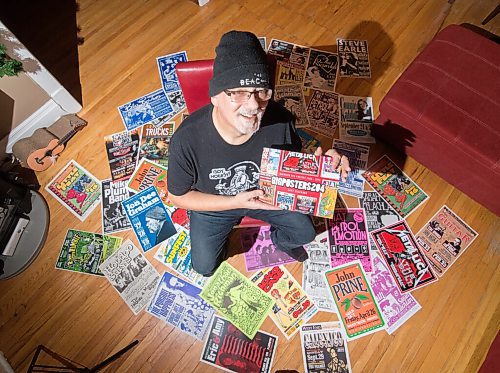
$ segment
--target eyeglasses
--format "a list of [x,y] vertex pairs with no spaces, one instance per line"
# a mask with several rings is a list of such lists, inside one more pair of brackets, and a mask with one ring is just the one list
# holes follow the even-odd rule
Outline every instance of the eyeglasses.
[[271,98],[272,94],[272,89],[266,89],[251,91],[234,91],[226,89],[224,93],[228,95],[233,103],[244,103],[248,101],[253,94],[257,100],[262,101],[267,101]]

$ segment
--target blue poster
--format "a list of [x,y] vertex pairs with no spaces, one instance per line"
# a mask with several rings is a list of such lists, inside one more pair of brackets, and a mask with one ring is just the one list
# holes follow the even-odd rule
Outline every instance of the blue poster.
[[172,92],[181,90],[176,72],[175,67],[178,62],[187,62],[187,55],[185,51],[175,53],[160,57],[157,58],[157,64],[161,81],[163,89],[166,94]]
[[142,248],[145,252],[164,241],[176,233],[177,233],[173,223],[155,187],[152,186],[123,201],[122,205],[134,230],[137,238]]
[[210,326],[215,310],[199,296],[201,290],[193,285],[167,272],[165,272],[157,287],[155,294],[147,310],[148,312],[185,332],[201,340],[202,340],[207,331]]
[[160,89],[118,107],[119,112],[127,130],[129,131],[167,115],[173,115],[174,110],[164,91]]

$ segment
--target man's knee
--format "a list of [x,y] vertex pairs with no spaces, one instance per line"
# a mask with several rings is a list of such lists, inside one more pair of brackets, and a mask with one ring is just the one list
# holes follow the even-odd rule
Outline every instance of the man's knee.
[[195,260],[194,261],[192,257],[192,266],[195,271],[200,274],[207,277],[212,276],[215,271],[222,262],[223,261],[217,261],[213,260],[211,261]]
[[304,245],[307,244],[311,242],[315,239],[316,235],[316,232],[313,224],[310,222],[309,224],[305,224],[303,230],[304,230],[303,235],[303,243],[300,245]]
[[287,216],[287,222],[280,227],[276,227],[274,231],[272,232],[271,237],[273,241],[280,250],[285,251],[289,251],[309,243],[315,239],[316,233],[310,217],[299,213],[295,213]]

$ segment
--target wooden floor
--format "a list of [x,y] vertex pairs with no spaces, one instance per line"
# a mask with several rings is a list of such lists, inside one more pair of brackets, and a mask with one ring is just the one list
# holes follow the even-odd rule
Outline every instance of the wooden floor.
[[[373,78],[369,80],[345,79],[338,84],[338,93],[372,96],[376,107],[399,75],[439,30],[449,24],[467,22],[479,26],[481,21],[498,3],[494,0],[396,0],[326,1],[322,0],[236,1],[212,0],[202,8],[187,0],[81,0],[77,17],[84,43],[78,48],[84,109],[80,113],[90,124],[72,140],[56,166],[38,175],[43,187],[70,159],[74,159],[100,179],[110,177],[103,140],[104,135],[124,130],[116,106],[160,88],[155,57],[186,49],[190,60],[210,58],[221,34],[231,29],[250,30],[258,35],[290,41],[309,46],[332,48],[337,37],[368,39]],[[13,279],[0,282],[0,347],[17,372],[25,371],[37,345],[42,344],[75,361],[90,367],[135,339],[141,343],[107,370],[118,372],[208,372],[216,369],[199,362],[202,343],[144,312],[135,317],[105,279],[53,269],[67,228],[101,232],[101,220],[98,208],[84,223],[80,222],[44,191],[52,216],[47,242],[39,257],[25,272]],[[479,237],[441,281],[413,293],[423,308],[392,336],[381,331],[348,344],[354,372],[476,372],[499,328],[500,259],[498,218],[412,159],[407,159],[404,169],[432,198],[409,217],[408,222],[416,233],[445,202],[479,233]],[[303,371],[299,337],[287,342],[268,317],[262,328],[280,337],[273,371],[285,369]],[[371,161],[384,152],[396,157],[393,151],[378,144],[372,148]],[[500,22],[499,16],[483,28],[499,34]],[[244,273],[243,257],[231,257],[230,262]],[[301,279],[301,264],[287,266],[297,278]],[[154,259],[152,251],[145,254],[161,273],[165,269]],[[311,321],[327,321],[332,315],[319,312]],[[355,206],[355,200],[347,199],[348,205]],[[122,235],[136,240],[131,232]]]

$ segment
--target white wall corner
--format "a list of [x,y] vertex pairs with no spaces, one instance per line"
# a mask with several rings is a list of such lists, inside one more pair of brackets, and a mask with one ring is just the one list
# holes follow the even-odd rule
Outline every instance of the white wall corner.
[[20,139],[31,136],[36,129],[50,126],[58,120],[62,116],[69,113],[64,110],[53,100],[49,100],[35,112],[9,133],[6,149],[7,154],[12,152],[12,146]]
[[2,31],[7,41],[15,41],[15,45],[20,46],[13,49],[12,45],[6,44],[9,54],[14,56],[19,59],[24,60],[31,60],[37,62],[37,71],[33,72],[26,72],[26,74],[42,88],[55,102],[66,114],[71,113],[76,113],[81,110],[82,106],[36,58],[16,37],[0,20],[0,31]]

